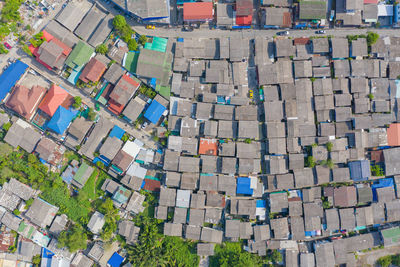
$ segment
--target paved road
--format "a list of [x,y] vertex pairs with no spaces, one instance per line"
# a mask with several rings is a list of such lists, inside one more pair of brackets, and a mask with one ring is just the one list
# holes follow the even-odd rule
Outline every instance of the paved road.
[[[90,107],[95,108],[95,100],[85,94],[79,89],[69,83],[61,77],[50,71],[31,57],[27,56],[23,51],[19,50],[18,55],[24,63],[28,64],[31,68],[53,83],[57,84],[61,86],[67,90],[73,96],[80,96],[83,102]],[[144,143],[148,147],[153,149],[157,149],[156,143],[152,140],[150,135],[146,132],[138,130],[123,120],[117,117],[107,109],[101,107],[99,112],[102,117],[107,119],[127,131],[128,133]]]
[[[234,37],[253,38],[260,36],[271,38],[276,35],[276,33],[283,30],[246,29],[240,30],[200,29],[196,29],[191,32],[185,32],[178,28],[157,28],[153,30],[147,29],[142,25],[133,24],[133,29],[140,34],[151,35],[149,36],[171,37],[194,38],[192,37],[203,38]],[[339,37],[344,37],[348,35],[359,34],[364,34],[368,31],[372,31],[376,32],[381,36],[400,36],[400,29],[363,29],[341,28],[337,28],[335,29],[330,29],[326,30],[326,35],[331,35]],[[322,36],[315,33],[316,30],[289,30],[291,37],[299,37]]]

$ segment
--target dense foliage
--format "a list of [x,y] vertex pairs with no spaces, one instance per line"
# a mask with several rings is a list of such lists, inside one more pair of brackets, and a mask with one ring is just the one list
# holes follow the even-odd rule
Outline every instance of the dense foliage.
[[95,50],[98,53],[105,55],[108,51],[108,46],[105,44],[101,44],[97,46]]
[[82,100],[80,96],[75,96],[74,98],[74,102],[72,106],[76,109],[79,109],[82,103]]
[[61,232],[58,238],[58,242],[57,246],[60,248],[65,247],[67,247],[70,252],[72,253],[82,249],[83,250],[87,248],[87,235],[84,230],[83,228],[78,225],[74,225],[71,229],[64,231]]
[[128,45],[129,50],[135,50],[137,49],[137,45],[136,40],[132,37],[135,33],[127,23],[125,19],[122,15],[118,15],[114,17],[113,21],[113,25],[115,29],[123,41],[125,41]]
[[400,254],[396,254],[398,255],[390,255],[384,256],[378,259],[377,262],[379,266],[384,267],[389,267],[391,265],[396,266],[400,266]]

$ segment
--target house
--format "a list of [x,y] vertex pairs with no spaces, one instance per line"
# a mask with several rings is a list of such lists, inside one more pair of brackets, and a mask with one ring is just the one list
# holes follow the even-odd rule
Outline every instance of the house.
[[77,253],[71,262],[71,267],[77,267],[92,266],[94,262],[92,262],[94,261],[83,254],[81,253]]
[[333,243],[331,242],[316,242],[315,244],[314,242],[315,256],[316,266],[320,266],[333,267],[335,266],[335,258],[334,254]]
[[159,102],[155,99],[154,99],[146,110],[144,114],[144,117],[152,123],[155,124],[157,124],[162,115],[166,109],[166,107]]
[[164,223],[164,235],[169,236],[182,236],[182,224],[174,223],[166,223],[168,222]]
[[72,50],[70,47],[55,37],[45,31],[43,31],[47,37],[46,41],[41,45],[33,51],[34,57],[35,56],[37,61],[49,69],[57,72],[62,69],[67,58]]
[[15,123],[12,124],[4,138],[5,143],[6,142],[15,148],[20,147],[29,153],[31,153],[35,148],[37,144],[41,138],[41,134],[35,130],[33,128],[31,125],[19,118]]
[[49,230],[53,235],[58,236],[61,232],[65,230],[68,222],[68,218],[67,215],[63,214],[59,215],[57,215],[53,221]]
[[92,34],[99,25],[101,21],[105,18],[106,14],[106,13],[101,10],[98,5],[93,5],[89,11],[82,20],[81,22],[75,30],[74,33],[83,40],[87,41]]
[[350,54],[349,53],[349,47],[348,40],[344,38],[337,38],[337,37],[331,39],[332,53],[332,57],[333,59],[348,58]]
[[162,86],[167,86],[169,82],[169,79],[171,75],[172,61],[173,58],[171,52],[162,52],[144,48],[140,52],[138,59],[136,70],[136,74],[139,76],[149,78],[154,78],[157,80],[157,84],[159,84]]
[[264,27],[268,28],[272,26],[277,26],[281,28],[287,28],[291,27],[292,23],[292,18],[291,20],[292,14],[291,9],[287,8],[265,7],[267,8],[262,9],[262,18],[264,22],[265,20]]
[[72,184],[79,188],[81,188],[84,186],[86,182],[92,174],[94,170],[93,167],[89,166],[86,162],[83,162],[78,169],[73,177]]
[[380,232],[382,238],[383,244],[386,247],[397,245],[400,243],[400,227],[396,226],[398,227],[386,228],[388,229],[382,229]]
[[18,217],[7,211],[6,211],[2,217],[1,219],[1,223],[11,230],[18,231],[20,223],[21,223],[22,219]]
[[400,148],[390,148],[392,149],[387,149],[383,150],[384,159],[385,169],[385,175],[388,176],[399,174],[400,174],[400,168],[398,164],[398,159],[400,155]]
[[237,1],[236,2],[236,24],[240,26],[247,26],[252,24],[253,12],[253,2],[250,0],[239,0]]
[[104,42],[109,35],[113,28],[112,21],[114,17],[112,14],[108,14],[100,23],[96,29],[88,40],[88,43],[94,47],[96,47]]
[[103,78],[112,84],[116,84],[125,73],[126,75],[126,70],[119,65],[120,64],[113,63],[107,70],[104,75]]
[[327,3],[324,1],[302,1],[300,4],[300,10],[299,19],[302,20],[319,20],[326,19],[327,9]]
[[99,262],[104,253],[104,250],[100,242],[95,242],[89,251],[87,255],[91,258],[97,262]]
[[95,211],[91,217],[87,225],[88,228],[91,232],[95,234],[99,234],[105,223],[105,216],[97,211]]
[[40,140],[36,147],[35,152],[38,153],[40,158],[48,163],[52,165],[57,165],[61,162],[63,155],[65,151],[65,147],[57,144],[55,142],[48,138],[45,137],[41,139]]
[[71,68],[75,71],[80,71],[84,65],[88,62],[94,53],[94,48],[88,45],[82,41],[79,41],[75,46],[69,55],[64,64]]
[[277,239],[287,239],[289,236],[289,231],[288,218],[286,217],[282,217],[284,218],[272,219],[270,221],[270,225],[272,232],[273,230],[274,238]]
[[90,4],[89,6],[78,5],[74,3],[69,3],[60,13],[57,17],[56,20],[66,28],[73,32],[75,29],[84,17],[90,8]]
[[63,106],[65,109],[70,107],[69,106],[70,100],[72,98],[67,91],[60,87],[60,86],[53,84],[50,88],[45,96],[39,106],[39,109],[46,114],[51,117],[55,114],[59,106]]
[[360,160],[362,161],[357,161],[349,162],[348,167],[349,165],[350,172],[350,176],[352,180],[357,181],[363,181],[368,180],[371,175],[370,168],[370,162],[367,160]]
[[145,108],[146,102],[138,96],[134,97],[136,98],[131,99],[123,111],[124,118],[128,120],[128,121],[132,123],[136,121],[139,117]]
[[93,124],[94,123],[88,120],[87,120],[83,117],[77,117],[71,124],[68,131],[66,138],[66,143],[73,147],[75,147],[81,144],[85,137],[88,131],[89,131]]
[[281,192],[283,193],[276,192],[278,193],[271,193],[269,196],[270,212],[275,213],[287,212],[289,206],[288,197],[286,192]]
[[50,204],[39,198],[36,198],[31,205],[25,215],[31,222],[37,225],[42,228],[45,228],[51,224],[59,209],[59,208]]
[[217,243],[222,243],[223,233],[223,231],[217,230],[211,228],[205,227],[203,227],[201,232],[201,236],[200,240],[204,242]]
[[228,3],[217,3],[216,8],[216,22],[218,27],[225,27],[229,28],[232,27],[233,23],[233,5],[232,5]]
[[160,193],[159,204],[165,206],[169,207],[173,207],[175,206],[176,196],[176,189],[160,187]]
[[93,57],[85,66],[79,77],[80,80],[85,83],[95,83],[99,81],[101,77],[104,73],[106,71],[107,67],[104,63],[97,59]]
[[78,112],[74,110],[68,110],[62,106],[59,106],[58,108],[50,120],[47,125],[47,128],[60,135],[63,135],[71,123],[71,122],[75,117]]
[[356,188],[353,186],[342,186],[334,189],[334,202],[336,207],[349,207],[356,206],[357,202],[357,197]]
[[345,209],[339,209],[340,222],[340,226],[341,230],[344,230],[351,231],[356,228],[356,223],[354,211],[354,208],[347,208]]
[[114,125],[108,120],[104,118],[100,118],[94,126],[94,127],[90,134],[82,145],[80,151],[82,154],[91,159],[95,158],[94,157],[93,153],[96,151],[102,140],[102,139],[106,137],[108,133]]
[[197,255],[202,256],[213,256],[214,254],[214,250],[215,244],[211,243],[212,244],[204,243],[198,243],[197,246]]
[[78,44],[79,38],[73,34],[70,30],[63,26],[55,20],[51,20],[47,25],[45,28],[45,30],[48,34],[54,36],[52,37],[56,38],[62,42],[67,46],[72,48],[72,46],[73,48],[77,42]]
[[141,83],[136,78],[129,76],[125,73],[119,80],[112,91],[109,96],[108,105],[108,109],[114,113],[114,114],[119,115],[129,100],[134,94],[139,87]]
[[118,0],[114,1],[118,6],[130,15],[134,17],[138,17],[141,20],[148,21],[152,21],[160,23],[165,23],[169,24],[169,3],[164,0],[157,0],[153,1],[147,0],[136,3],[130,3],[126,4],[125,2]]
[[135,226],[134,222],[127,220],[123,220],[119,222],[118,227],[118,234],[124,237],[125,237],[127,244],[131,244],[131,245],[135,243],[139,235],[140,229],[140,227]]
[[400,123],[393,123],[391,124],[390,124],[388,129],[387,130],[388,146],[400,146]]
[[103,144],[100,149],[99,152],[102,158],[109,162],[112,161],[117,154],[121,147],[123,143],[123,141],[122,141],[116,137],[108,137]]
[[3,72],[0,76],[0,100],[3,100],[17,82],[23,75],[28,68],[29,66],[22,62],[18,60],[16,62],[12,64],[5,70]]
[[183,20],[186,22],[207,22],[213,20],[214,16],[214,14],[213,3],[209,2],[187,2],[183,4]]

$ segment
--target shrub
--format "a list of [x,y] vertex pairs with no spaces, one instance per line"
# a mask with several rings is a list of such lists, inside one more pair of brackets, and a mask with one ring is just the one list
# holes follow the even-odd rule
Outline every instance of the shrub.
[[315,160],[313,156],[308,156],[306,159],[305,163],[305,167],[308,167],[312,168],[316,166],[316,164]]
[[390,256],[385,256],[378,259],[377,263],[382,267],[389,267],[391,265],[392,261],[392,257],[389,255]]
[[331,142],[328,142],[326,145],[327,151],[330,152],[332,151],[333,145]]
[[379,38],[379,34],[378,34],[374,32],[368,32],[366,37],[368,46],[370,46],[376,43]]
[[147,41],[147,37],[145,35],[141,35],[139,38],[139,40],[138,40],[141,45],[144,46],[145,45]]
[[101,44],[97,46],[95,51],[98,53],[105,55],[108,51],[108,46],[105,44]]
[[243,141],[246,142],[244,143],[251,144],[252,140],[250,138],[247,138]]
[[136,51],[137,49],[137,43],[135,39],[130,39],[128,42],[128,49],[131,51]]
[[11,122],[8,122],[4,124],[2,128],[4,129],[2,130],[8,131],[9,130],[11,126]]
[[82,103],[82,100],[80,96],[75,96],[74,98],[74,102],[72,106],[76,109],[79,109]]

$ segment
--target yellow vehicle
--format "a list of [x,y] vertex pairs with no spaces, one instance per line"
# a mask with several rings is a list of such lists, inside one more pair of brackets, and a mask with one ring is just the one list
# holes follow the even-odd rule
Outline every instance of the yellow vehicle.
[[153,25],[148,25],[147,24],[146,29],[155,29],[155,26]]
[[253,98],[253,90],[249,90],[249,96],[252,100]]

